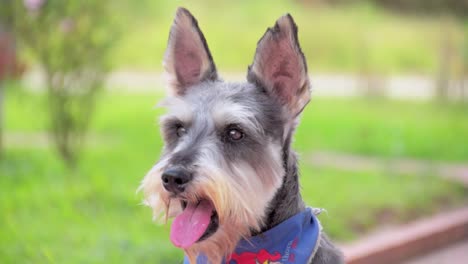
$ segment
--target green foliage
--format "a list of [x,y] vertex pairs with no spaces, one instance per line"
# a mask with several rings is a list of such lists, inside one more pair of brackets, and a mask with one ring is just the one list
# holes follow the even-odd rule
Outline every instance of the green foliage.
[[37,59],[45,74],[48,92],[48,101],[50,117],[50,131],[55,141],[56,148],[68,165],[73,168],[77,160],[90,117],[93,111],[97,93],[101,86],[109,66],[108,55],[112,43],[115,39],[115,27],[109,14],[113,11],[109,8],[109,1],[74,1],[48,0],[37,0],[35,1],[8,1],[2,4],[2,12],[7,19],[3,21],[12,29],[20,46],[29,50]]
[[[272,26],[277,18],[287,12],[293,15],[299,27],[299,36],[302,48],[308,60],[309,67],[312,74],[320,71],[361,73],[363,57],[367,58],[368,67],[374,72],[383,74],[420,73],[428,74],[435,73],[438,65],[439,43],[444,29],[437,17],[430,15],[403,14],[386,10],[367,2],[362,2],[336,7],[309,5],[300,1],[277,1],[273,6],[269,0],[245,1],[215,1],[211,0],[199,1],[142,1],[137,4],[133,1],[121,0],[119,8],[126,16],[125,36],[117,43],[112,61],[115,66],[121,68],[153,69],[162,70],[161,61],[166,47],[169,30],[177,6],[181,5],[187,7],[196,16],[208,42],[214,59],[221,71],[244,71],[251,62],[254,54],[256,43],[268,27]],[[456,21],[451,28],[457,36],[462,36],[461,21]]]
[[[151,222],[151,210],[141,205],[141,194],[134,193],[145,174],[156,161],[162,146],[156,119],[164,111],[160,109],[151,110],[161,94],[111,94],[102,94],[104,104],[99,104],[91,124],[90,143],[84,152],[83,158],[73,174],[63,166],[51,151],[38,142],[28,143],[7,141],[5,160],[0,162],[0,263],[179,263],[183,253],[169,242],[169,225],[159,226]],[[466,189],[456,184],[428,175],[395,175],[389,172],[372,171],[351,173],[330,168],[317,168],[307,164],[305,157],[315,147],[331,146],[339,150],[339,144],[348,140],[347,132],[354,135],[352,123],[362,124],[362,120],[369,120],[376,128],[368,132],[383,135],[387,128],[398,122],[391,116],[405,116],[405,126],[430,142],[440,136],[437,131],[441,129],[457,140],[448,143],[447,152],[455,143],[466,147],[465,131],[449,131],[442,129],[447,123],[437,122],[432,126],[420,125],[429,106],[406,103],[384,102],[373,105],[361,106],[363,101],[316,99],[312,101],[300,125],[296,144],[302,154],[301,167],[302,192],[308,204],[328,209],[328,213],[323,213],[319,218],[333,238],[341,241],[352,239],[382,223],[396,223],[451,206],[459,205],[466,201]],[[25,142],[28,137],[44,131],[44,121],[48,116],[42,111],[45,101],[41,94],[8,94],[6,127],[8,134],[24,134]],[[307,140],[308,136],[323,141],[322,145],[310,144]],[[460,114],[452,119],[465,123],[466,115]],[[454,111],[441,111],[440,116],[456,115]],[[421,140],[407,147],[421,149]],[[383,148],[381,154],[386,152],[385,146],[370,142]],[[374,135],[384,142],[386,137]],[[420,155],[435,157],[437,153]],[[342,150],[354,150],[345,146]],[[383,105],[383,110],[377,110]]]

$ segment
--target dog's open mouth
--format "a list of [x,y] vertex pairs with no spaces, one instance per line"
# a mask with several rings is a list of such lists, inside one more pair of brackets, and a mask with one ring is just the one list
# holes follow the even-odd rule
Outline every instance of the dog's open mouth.
[[182,248],[187,248],[197,242],[205,239],[214,233],[217,229],[219,225],[219,221],[218,216],[211,202],[207,200],[201,200],[196,203],[189,203],[182,201],[183,212],[176,216],[172,224],[170,236],[172,243],[176,246]]

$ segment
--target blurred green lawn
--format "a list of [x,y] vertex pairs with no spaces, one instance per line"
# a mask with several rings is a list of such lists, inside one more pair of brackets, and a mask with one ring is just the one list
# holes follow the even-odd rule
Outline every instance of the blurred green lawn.
[[216,63],[222,70],[244,71],[251,62],[257,42],[267,28],[272,26],[278,17],[288,12],[293,15],[299,27],[299,37],[304,52],[307,57],[311,72],[323,71],[330,72],[352,72],[359,73],[372,69],[372,73],[383,74],[408,73],[434,73],[437,69],[441,39],[446,38],[446,32],[451,32],[454,50],[461,49],[464,26],[462,20],[443,23],[433,16],[404,15],[388,12],[369,4],[346,5],[339,8],[302,4],[297,1],[278,1],[273,4],[269,0],[246,1],[217,1],[213,0],[193,1],[144,0],[140,1],[119,0],[115,2],[120,13],[116,14],[122,22],[124,33],[121,40],[117,42],[113,55],[113,64],[119,68],[144,69],[161,69],[161,61],[167,42],[168,34],[177,6],[185,6],[198,18],[200,26],[204,32]]
[[468,105],[435,104],[431,102],[403,101],[395,101],[383,99],[365,99],[361,98],[345,99],[333,99],[313,98],[304,115],[296,137],[296,146],[300,151],[319,150],[323,149],[349,152],[367,155],[372,155],[390,158],[401,157],[421,159],[468,162]]
[[[182,254],[169,243],[168,226],[162,227],[152,223],[150,209],[140,205],[141,195],[134,193],[146,172],[156,161],[162,145],[156,121],[161,109],[152,110],[161,93],[150,94],[103,93],[90,129],[89,142],[77,171],[72,173],[65,169],[54,153],[40,142],[33,142],[27,137],[46,130],[45,97],[27,92],[9,90],[6,103],[6,130],[9,135],[21,133],[25,140],[5,141],[7,148],[0,163],[0,263],[178,263]],[[297,133],[295,144],[302,154],[315,150],[330,150],[385,156],[406,156],[420,158],[467,161],[468,157],[468,120],[467,109],[454,107],[438,107],[423,103],[384,101],[375,102],[356,99],[335,99],[315,98],[307,109]],[[346,241],[378,225],[399,222],[463,203],[467,200],[466,188],[430,175],[395,175],[390,172],[367,171],[363,172],[350,172],[329,168],[316,168],[301,162],[303,196],[310,205],[326,208],[328,212],[320,216],[325,228],[333,238]]]

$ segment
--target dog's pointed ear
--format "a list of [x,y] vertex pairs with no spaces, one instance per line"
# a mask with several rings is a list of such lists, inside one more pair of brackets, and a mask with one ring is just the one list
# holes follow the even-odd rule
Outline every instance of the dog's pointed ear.
[[218,78],[216,68],[204,37],[198,25],[197,21],[187,9],[179,7],[177,11],[173,24],[171,28],[167,47],[164,59],[164,67],[169,76],[170,80],[169,84],[175,95],[184,95],[188,87],[207,80],[215,80]]
[[278,19],[273,28],[268,28],[266,32],[257,44],[256,52],[253,63],[248,68],[247,80],[266,90],[269,95],[275,98],[278,102],[287,107],[291,114],[295,116],[299,114],[310,100],[310,84],[307,73],[307,67],[305,59],[298,42],[297,27],[292,17],[288,14]]

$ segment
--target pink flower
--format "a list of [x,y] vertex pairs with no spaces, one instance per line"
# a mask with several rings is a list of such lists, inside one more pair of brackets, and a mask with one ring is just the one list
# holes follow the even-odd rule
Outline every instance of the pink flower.
[[32,12],[38,11],[42,6],[45,2],[45,0],[23,0],[23,3],[26,8],[27,9]]
[[73,19],[69,18],[64,18],[66,19],[61,20],[59,26],[60,30],[65,33],[70,33],[75,27],[75,23]]

